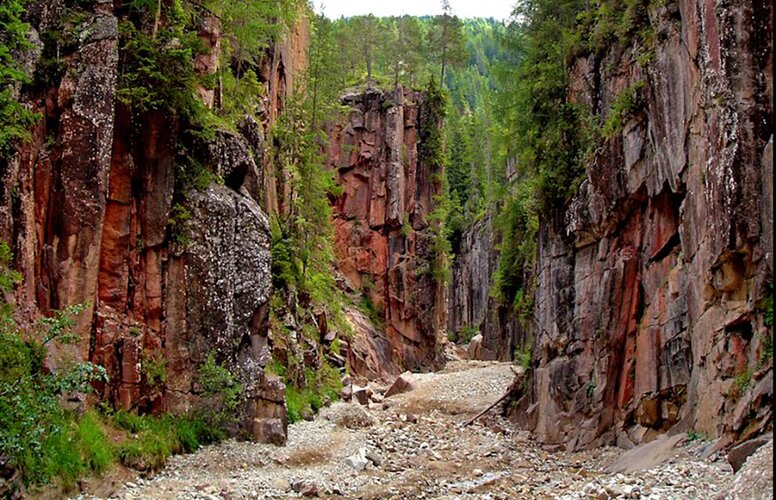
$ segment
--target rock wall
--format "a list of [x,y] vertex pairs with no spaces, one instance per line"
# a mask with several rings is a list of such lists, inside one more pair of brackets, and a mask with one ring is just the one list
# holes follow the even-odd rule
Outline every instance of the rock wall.
[[499,304],[490,294],[493,283],[493,276],[498,267],[497,242],[493,227],[494,214],[490,214],[484,218],[476,222],[463,232],[460,248],[451,266],[451,278],[448,290],[448,320],[447,331],[459,334],[468,329],[477,330],[481,338],[476,349],[472,349],[470,354],[476,354],[477,359],[507,361],[513,359],[515,351],[530,343],[530,325],[523,324],[510,307]]
[[[20,323],[28,324],[53,310],[86,303],[75,328],[81,339],[75,347],[51,353],[52,368],[69,356],[105,365],[111,381],[99,390],[100,395],[127,411],[184,413],[208,404],[196,374],[210,352],[234,373],[247,390],[239,431],[260,440],[285,441],[284,385],[266,377],[268,301],[271,287],[269,222],[261,205],[273,207],[267,180],[263,136],[291,85],[290,68],[299,68],[306,48],[306,24],[300,23],[292,40],[271,51],[262,65],[273,69],[264,84],[272,91],[262,124],[248,117],[240,125],[241,134],[218,132],[202,162],[225,182],[180,196],[175,183],[182,162],[178,155],[180,123],[170,112],[132,112],[116,99],[119,56],[118,13],[111,1],[98,0],[77,29],[78,44],[60,56],[66,67],[61,80],[23,89],[22,100],[42,117],[17,155],[0,168],[0,239],[12,242],[16,266],[25,277],[15,296]],[[36,2],[28,10],[33,48],[26,56],[32,73],[42,53],[41,36],[64,14],[65,2]],[[200,22],[200,36],[212,52],[194,62],[201,75],[215,72],[220,48],[220,29],[215,18],[204,15]],[[218,102],[217,92],[200,88],[200,95],[208,106]]]
[[536,304],[537,334],[533,355],[533,377],[515,415],[546,444],[572,449],[614,443],[626,446],[653,438],[658,433],[692,428],[727,443],[743,439],[772,425],[772,330],[764,324],[766,284],[772,282],[772,130],[773,124],[772,53],[773,3],[752,1],[677,0],[649,11],[657,42],[651,63],[640,65],[632,51],[614,47],[603,56],[578,59],[571,67],[571,99],[606,113],[617,94],[641,81],[646,103],[597,154],[571,207],[555,221],[546,221],[540,231]]
[[[429,217],[434,208],[434,198],[441,190],[441,172],[433,172],[423,161],[423,146],[420,137],[423,120],[436,120],[430,114],[424,93],[399,88],[392,93],[374,90],[344,96],[341,102],[351,108],[346,120],[331,127],[328,159],[343,193],[334,202],[335,250],[339,270],[348,281],[351,288],[361,291],[376,320],[383,323],[386,341],[368,342],[391,352],[381,352],[376,358],[392,361],[385,368],[413,369],[438,367],[441,363],[440,349],[445,321],[445,289],[431,274],[433,256],[432,241],[433,237]],[[363,360],[355,366],[368,364]]]

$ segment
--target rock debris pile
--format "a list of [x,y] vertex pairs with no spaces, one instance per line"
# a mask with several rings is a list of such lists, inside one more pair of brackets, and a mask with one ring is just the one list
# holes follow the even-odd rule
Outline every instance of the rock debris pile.
[[[461,425],[496,400],[507,390],[514,378],[513,364],[469,361],[452,363],[446,370],[432,374],[404,374],[412,379],[413,390],[367,405],[340,402],[323,411],[315,420],[291,424],[286,447],[230,441],[206,448],[194,454],[174,457],[163,471],[155,477],[126,484],[113,498],[210,499],[318,497],[338,497],[367,499],[446,498],[532,499],[539,498],[578,499],[647,499],[726,498],[734,485],[734,472],[721,453],[702,459],[709,444],[701,440],[670,439],[671,450],[664,462],[640,470],[630,462],[623,472],[610,472],[627,458],[622,449],[607,447],[581,452],[547,452],[493,409],[468,427]],[[772,466],[772,444],[754,454],[761,469]],[[385,388],[373,388],[376,400]]]

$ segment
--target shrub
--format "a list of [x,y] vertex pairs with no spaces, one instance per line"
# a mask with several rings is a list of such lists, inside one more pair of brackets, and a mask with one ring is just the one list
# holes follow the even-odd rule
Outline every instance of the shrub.
[[323,407],[325,403],[337,400],[343,387],[338,370],[330,365],[325,361],[317,371],[307,367],[305,371],[305,387],[297,387],[289,383],[286,388],[286,404],[289,423],[299,422],[306,413],[316,413]]
[[473,337],[479,333],[479,326],[471,325],[466,325],[459,331],[457,336],[458,342],[465,344],[471,341]]
[[211,351],[208,355],[204,364],[199,367],[198,374],[198,379],[203,388],[203,394],[207,397],[215,396],[220,398],[224,411],[230,412],[234,412],[241,400],[243,393],[243,387],[228,369],[215,361],[215,353]]
[[27,36],[30,26],[21,20],[24,11],[23,0],[0,0],[0,155],[0,159],[6,158],[11,155],[19,143],[29,138],[28,127],[35,123],[38,117],[23,106],[14,96],[15,88],[30,81],[20,64],[18,56],[19,52],[28,49],[30,45]]
[[11,253],[6,243],[0,243],[0,453],[6,455],[20,474],[21,481],[27,485],[41,484],[59,476],[68,485],[86,470],[101,472],[110,464],[110,458],[101,444],[101,432],[89,415],[76,425],[74,415],[61,408],[58,402],[63,395],[73,392],[89,392],[93,381],[108,381],[104,369],[90,363],[73,364],[67,369],[51,372],[43,369],[48,343],[72,343],[76,338],[71,329],[74,323],[72,316],[83,309],[79,306],[71,307],[39,322],[33,332],[21,331],[13,320],[13,308],[3,298],[19,280],[19,275],[10,269]]
[[615,98],[602,131],[604,137],[610,139],[614,137],[622,131],[625,124],[630,117],[637,111],[643,108],[644,104],[643,90],[644,86],[644,81],[640,80],[623,91]]
[[529,370],[531,363],[532,353],[530,344],[521,347],[517,347],[514,352],[514,360],[517,365],[521,367],[525,370]]

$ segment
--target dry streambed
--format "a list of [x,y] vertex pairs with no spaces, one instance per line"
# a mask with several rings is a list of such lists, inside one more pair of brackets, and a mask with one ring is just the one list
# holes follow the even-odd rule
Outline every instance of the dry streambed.
[[607,466],[616,463],[623,451],[614,447],[576,453],[547,453],[493,411],[466,427],[461,425],[504,394],[514,377],[512,365],[502,363],[456,362],[442,372],[415,376],[416,386],[412,391],[381,400],[379,393],[367,408],[356,403],[338,403],[322,412],[315,420],[291,425],[286,447],[229,441],[205,448],[194,454],[174,457],[162,472],[150,479],[138,479],[127,484],[115,494],[115,498],[194,499],[265,498],[309,496],[375,499],[392,498],[567,498],[644,498],[659,499],[716,498],[732,486],[734,473],[723,457],[699,458],[705,445],[698,441],[677,445],[669,461],[635,472],[607,472]]

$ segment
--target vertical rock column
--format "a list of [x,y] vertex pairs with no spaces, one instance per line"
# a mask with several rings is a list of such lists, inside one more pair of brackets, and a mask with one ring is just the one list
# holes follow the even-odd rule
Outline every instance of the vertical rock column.
[[338,267],[353,287],[362,291],[366,305],[385,332],[364,328],[364,334],[381,337],[358,345],[384,350],[377,355],[364,354],[365,359],[352,363],[357,366],[369,365],[365,358],[388,360],[385,371],[435,366],[438,362],[438,333],[445,327],[439,319],[446,309],[437,294],[436,280],[431,278],[429,214],[433,208],[437,188],[427,167],[418,161],[418,134],[425,94],[399,89],[389,93],[375,90],[343,96],[343,102],[352,108],[346,123],[333,126],[330,132],[329,164],[337,171],[337,179],[344,191],[334,205],[335,249]]

